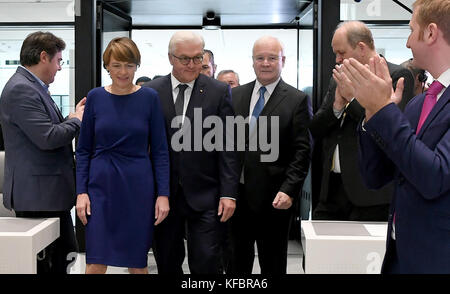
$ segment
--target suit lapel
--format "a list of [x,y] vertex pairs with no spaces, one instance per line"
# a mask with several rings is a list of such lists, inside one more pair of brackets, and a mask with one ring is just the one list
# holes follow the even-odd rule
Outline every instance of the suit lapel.
[[287,90],[285,86],[285,84],[281,78],[278,84],[271,95],[269,100],[264,107],[260,115],[261,116],[265,116],[270,115],[279,104],[282,101],[286,98],[286,94]]
[[231,98],[234,99],[239,99],[236,102],[237,107],[236,112],[237,115],[240,115],[246,118],[249,116],[249,111],[251,98],[255,83],[255,80],[254,82],[247,84],[243,90],[241,96],[239,97]]
[[410,120],[411,127],[417,128],[418,122],[420,117],[421,111],[425,97],[425,94],[419,94],[419,95],[413,98],[410,104],[411,110],[404,114],[407,115],[409,122]]
[[[46,98],[49,103],[56,113],[61,122],[64,121],[64,117],[63,117],[61,112],[60,110],[52,98],[49,93],[43,93],[43,94]],[[45,92],[44,90],[43,92]]]
[[44,104],[48,110],[53,109],[53,116],[51,112],[49,114],[53,119],[54,115],[57,119],[55,120],[59,122],[65,121],[60,111],[51,97],[39,83],[28,71],[21,67],[17,67],[17,73],[19,73],[26,77],[30,82],[32,82],[34,88],[40,93],[41,99],[41,100]]
[[185,116],[189,118],[192,124],[194,117],[194,109],[197,108],[202,108],[204,96],[208,94],[207,93],[208,89],[206,88],[206,84],[202,75],[199,75],[194,84],[190,99],[189,98],[189,103],[187,107]]
[[168,123],[169,127],[172,120],[176,115],[172,91],[171,77],[170,74],[164,77],[160,78],[165,80],[158,89],[159,97],[160,95],[161,104],[165,114],[167,114],[166,118],[169,124]]
[[[286,98],[286,94],[287,90],[285,86],[285,83],[280,79],[279,83],[277,85],[271,95],[268,101],[261,112],[259,117],[264,116],[269,116],[284,99]],[[250,132],[246,137],[246,141],[248,141],[249,137],[253,137],[256,133],[257,128],[254,128],[251,133]],[[249,112],[250,102],[250,100],[247,107],[247,112]],[[250,93],[249,96],[250,98],[252,93]],[[256,124],[259,125],[259,123]],[[247,131],[246,134],[247,135]]]
[[[236,116],[242,116],[245,120],[249,115],[250,102],[255,84],[255,81],[254,81],[250,83],[242,86],[242,91],[240,95],[241,96],[238,96],[232,97],[233,101],[233,103],[235,106],[235,112]],[[247,124],[245,134],[245,141],[248,142],[249,136],[249,129]]]
[[[436,104],[432,109],[425,121],[419,132],[418,136],[421,137],[422,135],[431,123],[433,120],[440,112],[449,101],[450,99],[450,87],[447,87],[447,88],[439,99]],[[418,122],[419,118],[417,119],[416,128]],[[419,115],[420,117],[421,107],[420,109]]]

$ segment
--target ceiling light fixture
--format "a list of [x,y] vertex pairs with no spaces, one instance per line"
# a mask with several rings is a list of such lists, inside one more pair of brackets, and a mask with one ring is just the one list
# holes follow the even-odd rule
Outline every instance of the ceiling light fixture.
[[215,30],[220,28],[221,24],[220,16],[217,16],[214,11],[207,11],[205,16],[203,18],[202,27],[207,30]]

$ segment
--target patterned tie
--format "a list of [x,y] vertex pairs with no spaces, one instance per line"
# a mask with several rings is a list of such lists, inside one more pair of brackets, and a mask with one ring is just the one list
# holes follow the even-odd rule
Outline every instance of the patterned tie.
[[418,134],[427,117],[436,103],[437,101],[437,94],[441,92],[441,91],[444,87],[439,81],[435,80],[430,86],[425,97],[418,124],[416,131],[416,134]]
[[179,91],[175,103],[175,111],[177,116],[181,115],[183,114],[184,102],[184,95],[185,91],[188,86],[189,85],[184,84],[180,84],[178,85]]
[[260,95],[258,100],[254,108],[252,113],[252,117],[250,121],[250,126],[249,128],[250,132],[252,131],[260,114],[264,107],[265,100],[264,98],[264,94],[266,90],[266,89],[264,86],[259,89]]

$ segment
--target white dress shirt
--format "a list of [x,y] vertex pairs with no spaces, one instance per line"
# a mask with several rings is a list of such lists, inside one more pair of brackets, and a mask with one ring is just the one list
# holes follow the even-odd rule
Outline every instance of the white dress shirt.
[[[250,118],[252,114],[260,95],[259,92],[260,88],[264,86],[256,79],[254,88],[252,94],[250,104],[249,114],[249,118]],[[281,78],[280,76],[276,81],[272,83],[265,86],[266,90],[264,94],[264,106],[265,106],[270,98],[270,97]],[[244,184],[244,169],[242,169],[240,180],[240,184]]]

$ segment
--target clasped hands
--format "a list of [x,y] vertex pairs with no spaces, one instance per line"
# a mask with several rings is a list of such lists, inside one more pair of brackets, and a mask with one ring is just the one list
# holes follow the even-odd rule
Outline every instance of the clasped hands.
[[338,85],[336,92],[342,94],[343,90],[347,93],[352,92],[356,100],[365,108],[366,114],[366,121],[368,120],[383,107],[393,102],[397,104],[401,101],[404,85],[404,77],[398,80],[395,92],[392,87],[392,80],[385,59],[378,56],[371,58],[368,65],[363,65],[353,58],[345,59],[342,65],[336,67],[333,71],[333,77]]

